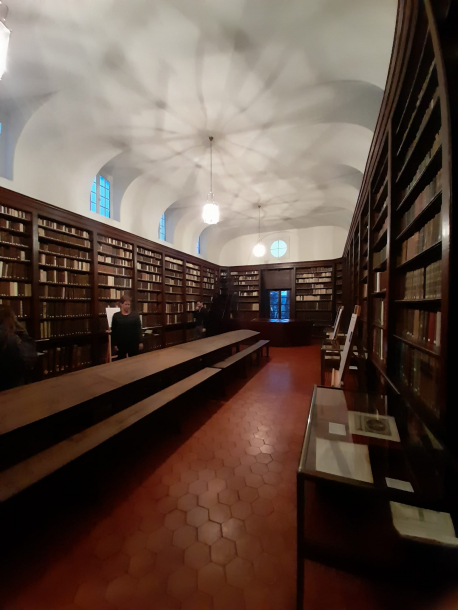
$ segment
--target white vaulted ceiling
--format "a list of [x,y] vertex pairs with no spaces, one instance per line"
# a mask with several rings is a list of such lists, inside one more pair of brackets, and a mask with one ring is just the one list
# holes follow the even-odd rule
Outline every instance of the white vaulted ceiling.
[[218,263],[218,253],[230,239],[257,232],[257,205],[262,204],[263,230],[271,232],[318,226],[349,227],[383,94],[392,45],[397,4],[395,0],[8,0],[8,24],[12,29],[8,69],[0,84],[0,118],[7,131],[1,185],[89,216],[89,194],[93,177],[103,168],[113,179],[115,221],[110,223],[155,240],[159,218],[167,210],[169,239],[177,249],[192,252],[204,227],[200,212],[209,188],[209,135],[214,135],[214,194],[220,206],[221,222],[204,233],[207,252]]

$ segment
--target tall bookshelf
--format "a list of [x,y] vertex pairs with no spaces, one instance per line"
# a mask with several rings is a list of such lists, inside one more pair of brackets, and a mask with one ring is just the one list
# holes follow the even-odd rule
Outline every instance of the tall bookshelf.
[[98,237],[97,247],[98,301],[99,330],[103,331],[108,329],[108,325],[106,317],[106,307],[115,305],[123,295],[129,296],[133,300],[134,263],[133,262],[133,244],[99,234]]
[[21,322],[32,332],[29,327],[32,316],[32,271],[31,267],[32,237],[32,214],[15,208],[0,204],[0,305],[11,307]]
[[182,325],[185,320],[184,305],[184,261],[180,259],[168,255],[164,257],[164,288],[165,296],[164,300],[165,304],[165,346],[168,347],[184,342],[183,334],[185,330]]
[[[454,399],[452,354],[449,345],[457,324],[450,313],[456,310],[458,295],[455,287],[456,249],[453,243],[456,222],[451,215],[451,195],[457,176],[452,148],[456,146],[457,132],[451,128],[456,122],[458,94],[456,77],[458,50],[452,22],[453,11],[439,12],[439,7],[429,0],[419,3],[407,0],[400,10],[395,47],[384,99],[358,201],[344,252],[344,277],[352,277],[367,264],[367,278],[359,280],[368,284],[368,331],[364,340],[375,375],[388,386],[396,388],[405,402],[443,439],[451,440],[458,417]],[[368,216],[367,263],[363,250],[358,254],[359,231]],[[349,309],[361,298],[344,281],[344,300]]]
[[332,322],[333,306],[333,265],[320,266],[310,265],[297,266],[295,270],[295,282],[296,318],[299,320],[305,320],[315,322],[323,322],[328,323]]
[[246,268],[239,270],[229,270],[230,283],[230,287],[233,291],[234,297],[232,304],[232,314],[235,319],[248,321],[259,318],[260,302],[260,272],[259,268]]
[[91,234],[86,230],[69,223],[58,222],[48,217],[38,215],[38,279],[39,283],[38,306],[38,316],[39,324],[36,328],[35,336],[44,355],[42,362],[44,376],[54,375],[89,366],[92,362],[91,336],[92,332],[92,278],[93,264]]
[[162,253],[141,247],[137,247],[136,255],[137,279],[136,289],[137,299],[137,309],[142,317],[142,326],[145,328],[156,328],[162,325],[162,288],[163,272]]
[[214,296],[217,292],[217,271],[206,266],[203,266],[202,287],[202,295],[203,301],[207,309],[210,307]]
[[201,266],[186,261],[186,286],[185,303],[186,307],[185,311],[186,333],[186,340],[191,341],[198,338],[196,329],[191,326],[194,320],[193,312],[195,311],[197,301],[202,300],[202,283]]

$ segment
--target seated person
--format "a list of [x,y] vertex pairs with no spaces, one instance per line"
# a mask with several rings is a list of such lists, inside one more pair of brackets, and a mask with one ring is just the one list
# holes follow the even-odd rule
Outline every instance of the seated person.
[[26,384],[28,375],[35,365],[37,358],[37,353],[34,341],[27,333],[26,329],[18,322],[14,313],[9,307],[2,307],[0,310],[0,391]]

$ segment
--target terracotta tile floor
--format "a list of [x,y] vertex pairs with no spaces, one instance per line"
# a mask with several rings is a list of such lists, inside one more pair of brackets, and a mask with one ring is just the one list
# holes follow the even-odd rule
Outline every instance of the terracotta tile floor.
[[[226,403],[202,405],[184,421],[180,435],[164,435],[151,446],[141,460],[129,462],[124,470],[118,469],[115,479],[95,502],[78,506],[59,525],[47,524],[45,533],[33,539],[7,573],[1,586],[0,607],[4,610],[291,610],[295,607],[295,543],[296,535],[295,476],[313,384],[319,381],[319,347],[272,349],[270,362],[252,370],[252,375]],[[375,589],[365,581],[310,563],[306,567],[305,608],[394,608],[393,604],[383,605]]]

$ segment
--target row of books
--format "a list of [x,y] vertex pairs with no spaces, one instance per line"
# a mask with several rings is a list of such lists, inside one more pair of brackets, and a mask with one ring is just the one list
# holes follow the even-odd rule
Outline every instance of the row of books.
[[99,288],[98,293],[99,299],[107,299],[115,301],[117,301],[125,294],[123,291],[115,289],[105,288]]
[[132,288],[132,280],[129,278],[117,277],[113,275],[102,275],[101,281],[99,277],[99,286],[103,285],[108,286],[116,286],[126,288]]
[[165,277],[175,278],[179,279],[183,279],[183,274],[178,272],[172,271],[170,271],[166,269],[165,273]]
[[428,165],[435,153],[441,145],[440,135],[438,132],[435,136],[434,141],[432,147],[428,152],[422,161],[417,168],[416,172],[408,186],[402,190],[401,195],[404,199],[411,190],[424,170]]
[[385,234],[387,230],[387,226],[388,218],[386,217],[382,226],[379,231],[375,233],[374,238],[374,243],[376,244],[381,237]]
[[23,223],[3,218],[0,218],[0,229],[6,229],[12,231],[23,233],[25,233],[26,229],[26,225]]
[[427,346],[431,346],[440,347],[441,317],[441,312],[432,312],[414,309],[403,309],[400,314],[397,320],[397,334],[402,337],[423,343]]
[[384,326],[386,325],[386,314],[385,299],[381,298],[374,298],[373,303],[373,319],[374,323]]
[[24,220],[29,221],[31,220],[31,215],[30,213],[19,210],[0,204],[0,213],[3,214]]
[[417,269],[408,273],[401,279],[400,294],[400,299],[410,300],[434,298],[441,298],[441,261],[437,261],[424,268]]
[[75,227],[40,217],[39,216],[38,221],[39,227],[45,227],[51,229],[55,231],[62,232],[71,235],[77,236],[85,239],[89,239],[89,232]]
[[27,248],[28,246],[24,237],[17,235],[12,234],[6,231],[0,231],[0,243],[10,245],[23,246]]
[[161,293],[153,292],[142,292],[140,296],[141,298],[137,298],[137,302],[160,302],[162,301],[162,297]]
[[181,274],[182,272],[182,266],[176,264],[172,264],[167,262],[165,266],[165,269],[171,271],[175,271]]
[[177,324],[182,322],[182,317],[183,317],[181,313],[177,314],[167,314],[166,317],[166,324],[168,325],[173,324]]
[[186,286],[188,288],[195,288],[200,289],[200,284],[196,282],[191,281],[187,281]]
[[91,315],[91,308],[90,303],[64,302],[58,302],[42,301],[40,304],[40,318],[50,318],[59,317],[72,318]]
[[302,289],[301,293],[301,297],[303,295],[313,295],[332,294],[333,292],[332,288],[316,288],[314,289]]
[[180,260],[172,257],[170,256],[165,256],[165,261],[169,263],[174,264],[181,266],[183,265],[183,261]]
[[166,285],[171,286],[182,286],[183,284],[182,280],[170,278],[166,278],[165,283]]
[[183,303],[177,303],[179,302],[175,303],[166,303],[165,309],[166,313],[181,313],[184,311],[184,307]]
[[146,303],[147,302],[142,302],[137,305],[139,306],[138,307],[139,313],[143,313],[148,314],[146,313],[157,314],[162,312],[158,311],[158,306],[160,309],[161,305],[156,302]]
[[296,301],[300,302],[307,301],[315,301],[326,300],[330,300],[327,296],[325,297],[321,295],[317,295],[313,294],[314,295],[297,295],[296,297]]
[[43,372],[44,377],[54,374],[77,370],[92,365],[91,349],[91,345],[85,345],[81,346],[75,345],[62,347],[49,348],[45,350],[41,360]]
[[368,294],[368,287],[367,283],[363,283],[361,287],[361,294],[362,298],[367,298]]
[[259,282],[258,283],[258,280],[254,281],[244,281],[234,282],[234,286],[249,286],[247,285],[257,286]]
[[67,284],[83,286],[90,286],[89,275],[76,273],[72,273],[67,271],[54,270],[48,269],[39,269],[39,282],[49,282],[61,284]]
[[373,253],[373,268],[375,268],[381,265],[386,259],[387,258],[386,245],[379,251]]
[[60,300],[89,300],[91,297],[91,289],[85,288],[74,288],[62,286],[44,285],[40,285],[39,290],[39,294],[40,298],[44,298]]
[[298,310],[296,311],[305,310],[330,311],[332,308],[332,301],[322,301],[318,302],[306,302],[302,304],[301,304],[300,308],[295,308]]
[[433,110],[435,103],[439,96],[438,89],[434,93],[432,98],[424,114],[421,122],[417,132],[405,156],[405,161],[409,157],[416,145],[419,137],[421,133]]
[[0,279],[8,279],[25,280],[29,280],[30,268],[28,265],[0,260]]
[[402,243],[400,256],[398,258],[398,264],[401,264],[411,259],[417,255],[440,241],[442,236],[441,213],[438,213],[416,233]]
[[162,260],[162,255],[159,253],[140,247],[138,247],[137,250],[137,256],[140,255],[144,255],[150,258],[154,258],[158,260]]
[[440,415],[437,401],[440,375],[440,359],[428,355],[398,340],[396,347],[397,353],[397,368],[401,382],[408,386],[411,390],[436,416]]
[[116,265],[120,267],[126,267],[133,268],[133,263],[132,259],[116,258],[112,256],[108,256],[98,253],[98,263],[108,263],[112,265]]
[[182,289],[181,287],[169,286],[165,285],[164,288],[165,293],[169,294],[182,295]]
[[137,252],[137,261],[139,262],[143,262],[149,264],[153,262],[157,265],[161,265],[161,260],[162,260],[160,256],[158,257],[147,256],[139,254],[140,249],[138,249]]
[[401,218],[401,230],[403,230],[426,208],[431,201],[442,189],[442,170],[441,168],[434,178],[420,194],[414,202]]
[[387,289],[387,279],[388,278],[387,271],[383,271],[381,272],[376,272],[374,275],[374,292],[380,292]]
[[243,275],[258,275],[259,273],[260,272],[256,270],[253,270],[249,271],[245,271],[241,272],[237,271],[233,271],[229,274],[232,276]]
[[[197,265],[187,262],[185,267],[196,270],[200,270],[200,267]],[[199,272],[200,274],[200,271]]]
[[100,263],[97,268],[98,272],[101,274],[111,275],[121,277],[125,277],[129,278],[133,277],[133,268],[127,268],[123,267],[118,268],[111,266],[107,266]]
[[415,116],[415,111],[418,107],[428,84],[430,76],[435,66],[434,62],[430,67],[424,82],[423,83],[418,95],[414,109],[414,110],[411,114],[410,119],[406,128],[403,135],[403,141],[408,132],[413,120]]
[[202,286],[203,290],[212,291],[214,290],[214,284],[203,283]]
[[44,243],[40,243],[40,248],[39,252],[46,254],[50,253],[52,254],[71,257],[72,258],[77,257],[78,259],[82,259],[86,261],[91,261],[91,253],[85,250],[81,250],[77,251],[73,248],[59,245],[52,243]]
[[77,336],[90,333],[91,319],[79,319],[77,320],[63,320],[41,321],[40,324],[40,339],[46,339],[60,337]]
[[108,245],[123,249],[124,250],[132,250],[133,248],[132,244],[127,243],[113,238],[103,236],[99,236],[99,245],[105,244]]
[[155,282],[160,283],[162,280],[162,276],[160,275],[143,272],[138,272],[137,276],[138,280],[143,280],[147,282]]
[[85,271],[90,271],[92,265],[88,262],[82,261],[71,258],[71,259],[63,257],[56,256],[52,254],[45,254],[41,253],[39,256],[39,264],[42,265],[54,266],[67,269]]
[[13,310],[16,316],[20,318],[30,317],[31,313],[31,304],[30,300],[24,300],[16,299],[12,300],[0,298],[0,306],[4,306],[9,307]]
[[22,283],[14,282],[0,281],[0,296],[15,296],[32,297],[32,288],[31,284]]
[[162,272],[161,267],[149,264],[141,263],[142,262],[137,262],[137,270],[143,271],[151,273],[161,274]]
[[181,302],[182,300],[182,295],[180,290],[180,293],[176,294],[170,294],[168,293],[166,297],[167,302]]
[[259,296],[259,292],[257,291],[251,291],[247,292],[239,292],[239,296],[244,297],[257,297]]
[[200,277],[200,271],[199,271],[195,269],[189,269],[187,264],[186,273],[186,277],[190,276],[196,276]]
[[376,327],[372,329],[372,337],[373,341],[372,346],[373,351],[378,357],[381,361],[385,361],[384,340],[384,330],[380,328]]
[[90,248],[91,244],[89,240],[86,240],[82,238],[69,234],[61,235],[63,234],[57,234],[51,230],[45,229],[40,227],[38,230],[38,235],[43,238],[50,239],[66,243],[73,245],[77,247]]
[[4,246],[0,245],[0,257],[5,259],[22,261],[26,262],[30,262],[29,257],[29,253],[22,249],[19,249],[15,247],[8,246]]
[[150,291],[155,291],[160,290],[160,285],[156,283],[142,281],[138,281],[138,288],[139,290]]
[[107,254],[113,256],[117,258],[126,259],[130,260],[133,257],[132,252],[106,244],[102,243],[103,244],[99,243],[98,251],[102,254]]
[[198,286],[196,287],[191,286],[187,285],[186,288],[186,294],[192,295],[196,295],[200,294],[200,289]]

